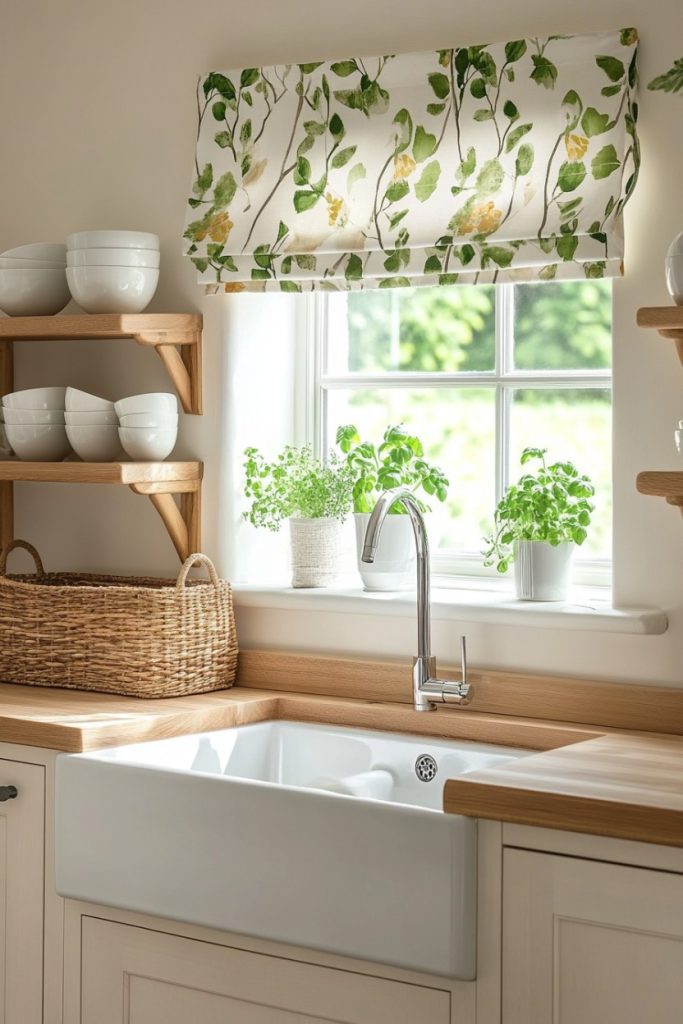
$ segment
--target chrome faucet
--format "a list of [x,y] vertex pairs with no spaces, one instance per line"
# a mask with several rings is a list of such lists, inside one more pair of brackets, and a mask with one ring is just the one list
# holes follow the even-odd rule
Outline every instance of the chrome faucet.
[[363,562],[373,563],[383,523],[391,508],[398,502],[403,504],[411,518],[417,553],[417,597],[418,653],[413,662],[413,703],[416,711],[427,711],[436,710],[436,703],[466,705],[471,699],[471,688],[467,676],[466,641],[465,636],[461,636],[461,680],[439,680],[436,674],[436,659],[431,655],[430,598],[430,568],[427,530],[417,498],[408,487],[400,487],[382,492],[374,508],[367,526],[361,558]]

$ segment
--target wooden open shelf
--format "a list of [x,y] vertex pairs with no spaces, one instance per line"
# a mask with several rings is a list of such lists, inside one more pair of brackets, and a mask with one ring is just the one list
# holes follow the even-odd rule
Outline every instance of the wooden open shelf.
[[131,339],[141,345],[153,348],[161,359],[172,381],[185,413],[202,414],[202,331],[203,317],[199,314],[123,314],[92,314],[31,317],[0,317],[0,347],[3,351],[2,360],[11,364],[11,342],[56,340],[100,340]]
[[[2,545],[9,543],[13,534],[12,509],[12,483],[17,482],[33,482],[115,484],[127,486],[136,494],[148,496],[161,517],[180,558],[183,562],[190,553],[200,550],[201,483],[204,466],[199,462],[114,462],[110,463],[60,462],[28,462],[12,459],[0,462],[0,509],[2,513]],[[179,495],[179,505],[174,499]]]
[[636,482],[637,489],[641,494],[662,497],[671,505],[679,507],[683,515],[683,471],[645,471],[638,474]]
[[636,319],[638,326],[645,328],[656,329],[663,337],[674,340],[679,359],[683,365],[683,306],[672,305],[663,307],[645,307],[638,310]]

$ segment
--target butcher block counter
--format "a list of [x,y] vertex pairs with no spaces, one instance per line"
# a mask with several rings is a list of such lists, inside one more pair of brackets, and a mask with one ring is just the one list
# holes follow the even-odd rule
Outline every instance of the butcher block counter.
[[[472,671],[475,698],[468,709],[442,709],[433,714],[416,713],[410,704],[409,668],[402,663],[372,662],[265,652],[247,652],[241,656],[240,684],[233,689],[189,697],[153,700],[0,683],[0,742],[73,752],[223,728],[279,718],[378,729],[528,748],[530,756],[493,768],[444,781],[444,809],[448,813],[683,847],[683,690]],[[596,725],[580,721],[595,716]]]

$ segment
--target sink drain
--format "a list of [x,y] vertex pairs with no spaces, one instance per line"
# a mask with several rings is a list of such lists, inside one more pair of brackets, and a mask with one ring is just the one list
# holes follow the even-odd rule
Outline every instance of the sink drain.
[[438,768],[437,763],[431,755],[427,754],[423,754],[417,757],[415,764],[415,772],[420,781],[425,782],[429,782],[433,780],[437,774]]

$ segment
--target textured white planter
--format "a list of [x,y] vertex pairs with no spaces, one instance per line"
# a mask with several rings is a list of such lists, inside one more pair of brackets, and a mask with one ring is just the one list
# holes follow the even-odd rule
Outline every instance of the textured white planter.
[[571,580],[571,562],[575,547],[572,542],[565,542],[555,547],[546,542],[534,541],[516,541],[514,547],[514,573],[516,596],[519,600],[542,601],[566,601]]
[[361,556],[365,534],[370,515],[366,513],[355,513],[354,517],[356,530],[358,569],[366,591],[398,591],[411,589],[415,584],[415,544],[412,523],[408,515],[388,515],[383,523],[375,559],[372,564],[361,562]]
[[668,250],[665,263],[666,281],[668,290],[675,303],[679,305],[683,305],[683,232],[674,238]]
[[324,587],[332,585],[341,571],[344,551],[343,540],[343,525],[340,519],[329,517],[313,519],[291,517],[289,521],[291,548],[292,588]]

